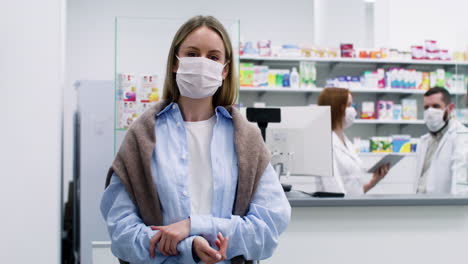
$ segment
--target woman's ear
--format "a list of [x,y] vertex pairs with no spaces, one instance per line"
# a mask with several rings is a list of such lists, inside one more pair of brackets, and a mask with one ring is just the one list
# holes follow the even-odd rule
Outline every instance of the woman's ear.
[[224,66],[222,74],[222,76],[223,79],[224,81],[227,76],[229,72],[230,64],[230,62],[229,62]]
[[172,69],[173,73],[176,73],[178,69],[179,60],[176,58],[175,57],[173,67]]

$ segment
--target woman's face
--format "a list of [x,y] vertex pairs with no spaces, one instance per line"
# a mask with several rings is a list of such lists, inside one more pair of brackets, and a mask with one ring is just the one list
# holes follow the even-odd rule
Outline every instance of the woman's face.
[[353,104],[353,98],[350,92],[349,94],[347,103],[347,107],[351,107]]
[[[226,59],[225,49],[223,41],[219,35],[215,31],[205,26],[203,26],[190,33],[182,43],[177,54],[178,57],[203,57],[214,61],[224,65],[227,63]],[[222,75],[224,81],[228,73],[229,67],[224,67],[223,73]],[[174,66],[173,72],[177,72],[178,66],[178,59]]]
[[353,98],[351,94],[352,93],[349,93],[347,103],[345,108],[343,109],[344,113],[341,125],[342,125],[343,128],[346,117],[346,108],[348,107],[352,107],[353,103]]

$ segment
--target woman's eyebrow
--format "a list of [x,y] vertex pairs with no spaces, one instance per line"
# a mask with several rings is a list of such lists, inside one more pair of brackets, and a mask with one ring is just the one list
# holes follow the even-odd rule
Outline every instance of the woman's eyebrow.
[[[221,53],[222,55],[222,51],[219,49],[213,49],[208,51],[211,53]],[[198,51],[199,51],[201,50],[197,47],[193,46],[189,46],[184,48],[185,49],[192,49]]]
[[199,48],[198,48],[194,46],[188,46],[190,47],[186,47],[186,49],[194,49],[198,51],[199,51]]

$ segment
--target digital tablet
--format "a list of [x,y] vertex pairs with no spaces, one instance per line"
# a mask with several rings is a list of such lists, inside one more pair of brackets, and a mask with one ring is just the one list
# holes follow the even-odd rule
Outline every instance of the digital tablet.
[[369,169],[368,170],[367,172],[369,173],[373,173],[375,171],[381,166],[386,164],[390,164],[390,168],[391,168],[396,164],[404,157],[406,157],[402,154],[388,154],[381,159]]

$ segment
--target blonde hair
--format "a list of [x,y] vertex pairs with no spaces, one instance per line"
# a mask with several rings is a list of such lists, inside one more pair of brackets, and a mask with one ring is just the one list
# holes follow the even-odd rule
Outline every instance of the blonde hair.
[[233,60],[233,51],[231,42],[228,33],[222,24],[215,18],[211,16],[195,16],[183,24],[176,33],[172,42],[168,57],[163,94],[163,99],[169,100],[173,102],[178,101],[180,94],[176,81],[176,73],[173,72],[174,66],[176,62],[176,56],[179,50],[180,46],[190,33],[203,26],[205,26],[217,33],[221,38],[224,44],[225,52],[225,60],[229,71],[221,86],[213,96],[213,100],[212,103],[214,107],[232,105],[236,103],[238,94],[237,78],[236,77],[235,64]]

